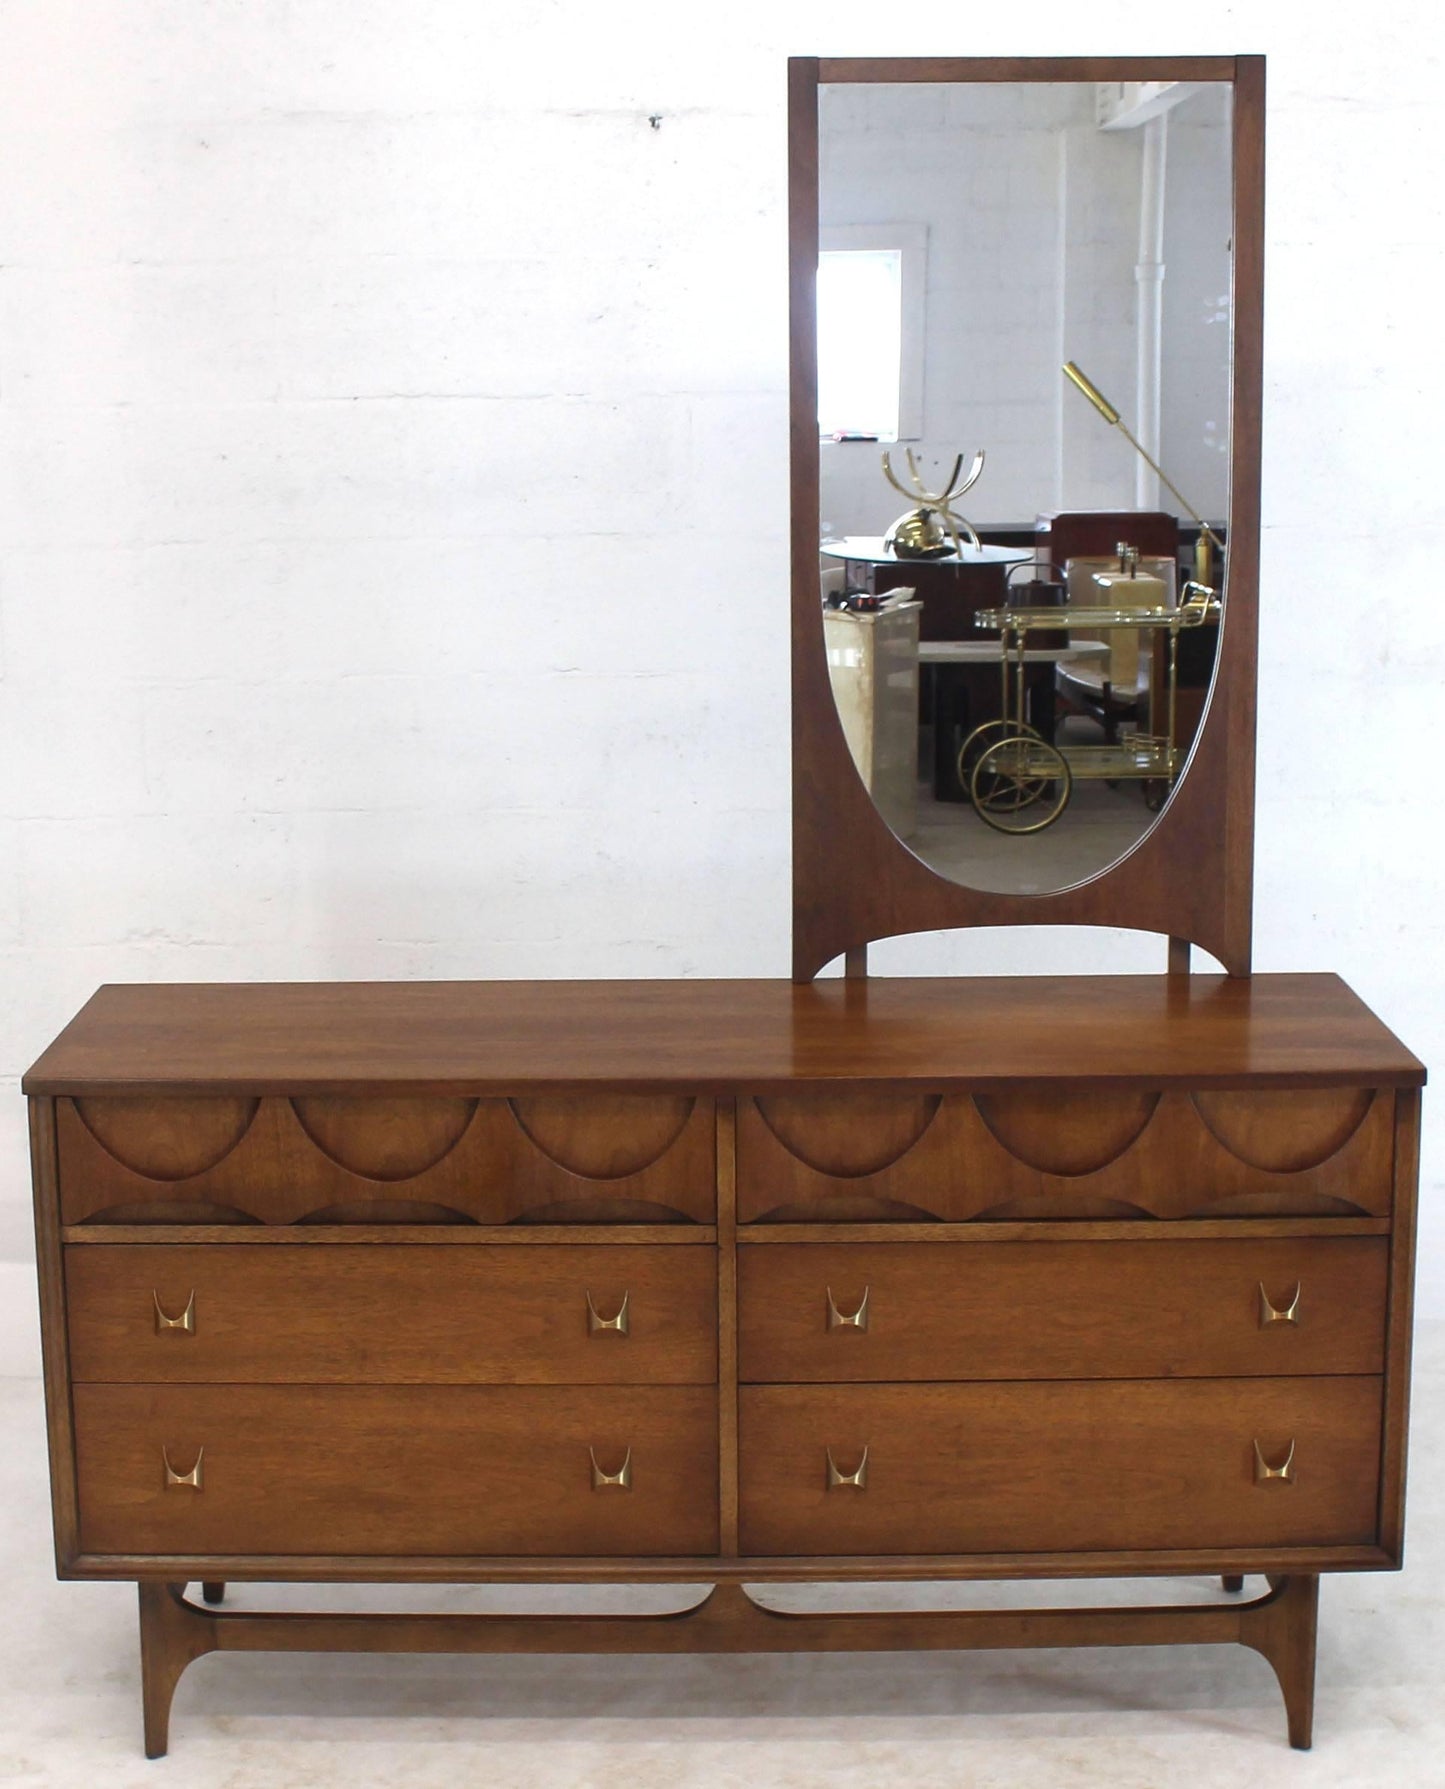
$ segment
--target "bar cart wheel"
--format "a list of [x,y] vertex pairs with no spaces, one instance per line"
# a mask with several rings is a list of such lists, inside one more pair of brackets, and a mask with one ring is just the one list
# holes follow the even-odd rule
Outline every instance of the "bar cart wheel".
[[976,726],[967,734],[959,751],[957,763],[958,782],[964,790],[970,790],[974,772],[984,751],[994,744],[1009,738],[1023,737],[1029,740],[1042,742],[1042,735],[1029,724],[1005,717],[991,719]]
[[1073,778],[1064,755],[1030,729],[1016,727],[983,748],[974,765],[969,787],[974,807],[987,824],[1004,833],[1029,834],[1043,830],[1057,819],[1069,802]]

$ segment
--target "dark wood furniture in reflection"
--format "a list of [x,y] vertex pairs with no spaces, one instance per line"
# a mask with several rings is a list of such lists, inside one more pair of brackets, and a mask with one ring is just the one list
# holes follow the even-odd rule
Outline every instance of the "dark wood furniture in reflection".
[[[1009,561],[1002,558],[986,560],[899,560],[881,550],[882,543],[869,538],[851,543],[845,540],[823,550],[831,557],[837,557],[843,565],[846,589],[880,596],[898,587],[913,587],[923,606],[920,622],[920,641],[982,639],[995,637],[976,625],[977,610],[998,607],[1006,601]],[[850,547],[878,547],[878,552],[848,551]],[[1029,557],[1025,549],[1013,549],[1020,561]]]
[[[859,1650],[1235,1641],[1263,1653],[1281,1680],[1294,1745],[1310,1743],[1317,1574],[1397,1565],[1401,1549],[1419,1064],[1333,976],[957,980],[105,987],[25,1077],[30,1098],[56,1549],[61,1577],[139,1582],[146,1751],[164,1752],[173,1689],[188,1663],[212,1650],[533,1652]],[[742,1588],[783,1581],[1114,1576],[1265,1573],[1270,1588],[1246,1603],[1134,1609],[776,1615]],[[692,1609],[665,1616],[278,1614],[206,1608],[184,1594],[232,1580],[712,1584]]]
[[[1131,927],[1168,937],[1176,960],[1191,942],[1209,951],[1232,973],[1248,973],[1251,951],[1263,266],[1264,59],[1247,57],[795,59],[790,66],[789,154],[794,885],[794,975],[806,980],[839,956],[855,962],[874,938],[968,926],[1070,924]],[[819,243],[818,90],[821,83],[926,83],[1013,81],[1217,81],[1231,84],[1233,212],[1229,539],[1229,586],[1217,675],[1188,771],[1152,828],[1118,863],[1072,886],[1026,897],[969,888],[932,870],[888,830],[859,783],[834,711],[821,638],[818,550],[820,516],[815,283]]]
[[1180,539],[1178,519],[1172,514],[1134,510],[1126,511],[1081,511],[1040,514],[1036,526],[1037,557],[1062,569],[1070,558],[1111,556],[1122,541],[1137,547],[1142,558],[1161,557],[1177,561]]
[[[932,795],[938,801],[966,802],[971,798],[959,774],[960,749],[972,730],[1003,715],[999,635],[965,642],[930,642],[921,655],[922,718],[931,735]],[[1025,666],[1024,706],[1026,718],[1045,740],[1053,741],[1055,721],[1055,678],[1060,654],[1068,648],[1066,636],[1059,634],[1057,646],[1033,651]],[[1039,635],[1041,642],[1054,636]]]

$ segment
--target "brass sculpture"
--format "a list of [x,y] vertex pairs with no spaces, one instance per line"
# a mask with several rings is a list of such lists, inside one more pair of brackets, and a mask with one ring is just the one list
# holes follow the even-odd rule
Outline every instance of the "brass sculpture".
[[938,494],[926,490],[911,447],[905,450],[912,491],[902,484],[892,469],[890,453],[885,450],[881,458],[885,479],[905,498],[918,500],[917,505],[895,521],[885,537],[885,545],[899,559],[929,559],[962,554],[961,534],[966,535],[974,550],[981,548],[978,537],[970,522],[950,506],[977,482],[985,463],[985,450],[978,450],[968,475],[960,480],[964,456],[960,453],[947,480]]

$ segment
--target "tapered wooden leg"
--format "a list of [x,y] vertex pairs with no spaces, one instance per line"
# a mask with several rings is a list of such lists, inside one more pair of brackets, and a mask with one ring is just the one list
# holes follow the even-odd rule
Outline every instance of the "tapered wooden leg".
[[180,1677],[190,1662],[215,1648],[211,1622],[183,1603],[184,1586],[141,1581],[139,1585],[139,1605],[145,1756],[154,1760],[167,1752],[169,1717],[174,1692]]
[[226,1587],[224,1581],[206,1581],[202,1583],[202,1599],[209,1605],[216,1605],[223,1602]]
[[1309,1749],[1312,1742],[1319,1576],[1306,1574],[1268,1578],[1273,1595],[1268,1600],[1240,1609],[1240,1641],[1265,1656],[1276,1674],[1285,1701],[1290,1745],[1296,1749]]
[[1224,1575],[1221,1580],[1223,1589],[1226,1593],[1235,1594],[1240,1593],[1243,1589],[1245,1578],[1241,1575]]

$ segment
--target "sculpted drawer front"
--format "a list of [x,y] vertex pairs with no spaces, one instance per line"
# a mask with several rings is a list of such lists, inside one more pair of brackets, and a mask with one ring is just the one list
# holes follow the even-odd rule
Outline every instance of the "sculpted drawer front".
[[741,1545],[744,1553],[824,1556],[1229,1548],[1372,1543],[1376,1535],[1381,1383],[1371,1377],[1309,1380],[1196,1380],[938,1386],[748,1387],[741,1394]]
[[1383,1370],[1388,1244],[1384,1238],[1099,1242],[758,1244],[739,1249],[740,1369],[743,1380],[791,1382],[1329,1374],[1376,1374]]
[[713,1222],[716,1211],[715,1109],[712,1100],[684,1094],[539,1094],[513,1098],[419,1097],[65,1097],[56,1102],[56,1132],[63,1221],[148,1223],[447,1222]]
[[716,1381],[716,1252],[708,1246],[240,1244],[185,1245],[79,1244],[65,1250],[72,1376],[82,1382],[192,1383],[704,1384]]
[[492,1555],[569,1557],[708,1554],[718,1546],[716,1410],[714,1394],[701,1388],[591,1388],[131,1387],[80,1385],[74,1389],[81,1549],[87,1552],[153,1555]]
[[737,1137],[738,1216],[741,1222],[824,1221],[1009,1221],[1042,1218],[1211,1218],[1235,1216],[1381,1216],[1390,1212],[1395,1099],[1392,1091],[1355,1088],[1260,1090],[1124,1090],[1055,1083],[1025,1089],[942,1094],[896,1089],[811,1092],[739,1099]]

